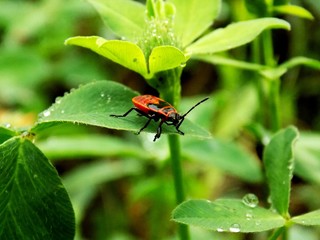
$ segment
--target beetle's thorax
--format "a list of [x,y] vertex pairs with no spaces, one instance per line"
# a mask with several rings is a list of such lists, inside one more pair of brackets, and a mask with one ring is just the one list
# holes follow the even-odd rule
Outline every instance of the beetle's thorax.
[[173,125],[177,125],[180,121],[181,120],[181,116],[176,112],[173,111],[171,112],[167,115],[167,121],[169,121],[173,123]]

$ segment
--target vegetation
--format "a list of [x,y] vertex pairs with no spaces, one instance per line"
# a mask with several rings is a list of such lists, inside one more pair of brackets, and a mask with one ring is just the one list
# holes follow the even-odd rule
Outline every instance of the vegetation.
[[[314,19],[320,17],[320,9],[314,1],[262,0],[255,1],[187,0],[148,0],[144,2],[129,0],[89,0],[85,2],[72,0],[14,1],[5,0],[1,3],[0,14],[1,37],[0,60],[0,196],[0,239],[195,239],[298,239],[311,240],[319,238],[320,208],[318,201],[320,179],[319,90],[320,51],[317,44],[320,38]],[[152,142],[158,123],[154,121],[139,135],[135,135],[148,119],[132,113],[125,118],[111,118],[110,114],[122,114],[132,107],[131,97],[147,93],[159,96],[169,102],[182,114],[207,95],[210,99],[190,113],[180,128],[186,135],[180,136],[173,127],[164,125],[163,134],[156,142]]]

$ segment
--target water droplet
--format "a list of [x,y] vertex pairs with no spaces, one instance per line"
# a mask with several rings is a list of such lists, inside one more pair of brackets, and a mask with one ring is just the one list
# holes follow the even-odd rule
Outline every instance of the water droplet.
[[104,92],[101,92],[100,95],[102,98],[106,95],[105,94]]
[[61,114],[64,114],[65,112],[65,110],[61,110]]
[[46,110],[43,112],[43,116],[46,117],[50,116],[51,112],[50,110]]
[[236,223],[235,223],[231,225],[229,229],[230,232],[235,232],[233,233],[240,232],[241,228],[240,230],[240,225]]
[[107,95],[107,104],[110,103],[111,99],[111,96],[109,95]]
[[4,126],[6,128],[11,128],[11,124],[9,123],[5,123]]
[[61,102],[62,97],[57,97],[55,100],[56,105],[57,104],[60,104]]
[[216,232],[224,232],[224,229],[220,227],[219,226],[216,230],[218,231]]
[[181,68],[182,66],[182,68],[186,66],[186,62],[182,62],[180,65]]
[[251,208],[255,208],[258,205],[259,201],[257,196],[251,193],[246,194],[242,199],[242,202],[247,206]]
[[[70,89],[70,93],[76,92],[74,91],[78,90],[76,88],[72,88]],[[67,96],[69,93],[69,92],[65,92],[64,95],[65,96]],[[80,87],[81,87],[81,86],[80,85]]]
[[292,161],[290,164],[289,162],[288,169],[289,171],[293,171],[294,167],[294,165]]
[[246,220],[252,220],[253,218],[253,216],[251,212],[247,212],[246,215]]
[[33,178],[38,178],[38,176],[39,175],[35,174],[34,173]]
[[261,225],[261,221],[259,220],[258,219],[255,223],[256,227],[257,226]]

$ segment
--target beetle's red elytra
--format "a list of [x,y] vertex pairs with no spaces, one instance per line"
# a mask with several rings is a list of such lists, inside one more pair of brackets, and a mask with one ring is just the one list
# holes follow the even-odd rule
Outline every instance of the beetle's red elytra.
[[137,96],[132,98],[132,101],[135,107],[131,108],[125,113],[121,115],[115,115],[113,114],[109,116],[120,118],[118,117],[126,117],[131,111],[135,110],[140,115],[144,116],[148,118],[148,120],[144,126],[139,130],[137,134],[138,134],[147,127],[152,119],[156,122],[160,120],[157,130],[157,132],[153,140],[154,141],[159,138],[160,138],[162,130],[162,124],[164,123],[168,125],[173,125],[176,129],[179,134],[184,135],[184,134],[179,128],[183,122],[185,118],[185,116],[197,106],[205,101],[209,99],[208,97],[202,100],[189,109],[184,115],[180,115],[172,105],[160,98],[150,95],[143,95]]

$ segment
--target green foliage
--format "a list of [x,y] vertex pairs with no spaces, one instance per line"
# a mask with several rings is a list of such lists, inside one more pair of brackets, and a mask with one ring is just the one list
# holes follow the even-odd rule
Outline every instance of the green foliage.
[[206,54],[219,52],[228,50],[242,45],[252,41],[263,31],[270,28],[281,28],[285,29],[290,30],[290,25],[285,21],[280,19],[272,18],[260,18],[262,19],[257,19],[234,23],[230,25],[223,29],[218,29],[204,36],[189,46],[188,46],[186,50],[191,53],[196,54]]
[[[85,85],[57,99],[55,104],[40,114],[40,117],[37,123],[30,131],[37,133],[48,126],[55,125],[66,122],[77,124],[84,124],[121,130],[126,130],[138,132],[139,130],[144,124],[146,120],[134,114],[123,119],[119,119],[109,116],[112,114],[122,114],[128,111],[132,106],[131,99],[138,94],[137,93],[126,87],[118,83],[107,81],[100,81]],[[185,131],[185,135],[195,136],[205,138],[210,138],[210,133],[198,126],[186,120],[183,125],[182,131]],[[175,129],[169,126],[163,126],[163,133],[177,133]],[[153,122],[146,130],[148,132],[155,132],[157,127],[157,123]]]
[[278,213],[284,217],[288,217],[289,200],[291,187],[291,181],[293,174],[294,165],[293,158],[293,144],[298,136],[298,132],[296,128],[290,127],[288,129],[282,130],[273,136],[269,143],[265,149],[263,157],[264,165],[266,169],[266,175],[270,190],[270,195],[272,203],[272,207],[276,209]]
[[[273,136],[265,149],[263,157],[264,165],[266,172],[267,181],[269,185],[272,206],[277,212],[257,207],[257,201],[253,201],[256,197],[251,194],[245,196],[242,200],[230,199],[219,199],[213,202],[200,200],[193,200],[185,202],[178,206],[173,212],[173,220],[182,223],[202,227],[221,232],[223,231],[234,232],[259,232],[281,227],[285,225],[286,221],[290,222],[289,207],[289,202],[291,187],[291,180],[293,173],[293,145],[298,136],[298,130],[292,126],[280,131]],[[292,221],[299,224],[303,223],[304,215],[292,219]],[[303,224],[306,225],[316,225],[318,218],[314,220],[310,220],[313,224]],[[316,213],[310,213],[312,217]]]
[[213,202],[205,200],[190,200],[183,203],[173,211],[173,219],[178,222],[192,225],[216,231],[221,232],[259,232],[281,227],[285,225],[285,220],[277,214],[269,210],[257,206],[251,207],[244,204],[242,200],[230,199],[219,199]]
[[[306,1],[300,6],[292,4],[289,0],[259,1],[183,0],[147,0],[145,6],[141,1],[125,0],[116,1],[104,0],[79,1],[75,0],[14,1],[4,0],[0,9],[0,200],[0,239],[74,239],[96,239],[171,239],[179,236],[182,240],[199,239],[299,239],[298,230],[305,240],[317,239],[319,224],[320,142],[318,74],[320,67],[317,29],[311,20],[320,13],[315,1]],[[180,127],[186,136],[179,136],[173,126],[164,125],[162,138],[152,143],[159,122],[153,122],[139,135],[134,135],[148,120],[132,111],[126,118],[112,118],[109,114],[123,114],[133,107],[131,98],[141,93],[152,93],[156,91],[182,114],[206,96],[211,98],[191,112]],[[84,47],[100,55],[64,44],[69,45]],[[276,18],[279,14],[287,20]],[[189,236],[188,226],[193,226]],[[285,127],[293,123],[298,126]]]
[[0,234],[0,239],[29,239],[31,235],[34,239],[73,239],[74,233],[74,217],[72,207],[66,191],[56,171],[45,156],[28,140],[23,138],[14,137],[0,145],[1,156],[0,161],[0,197],[2,200],[1,206],[0,223],[1,227]]

